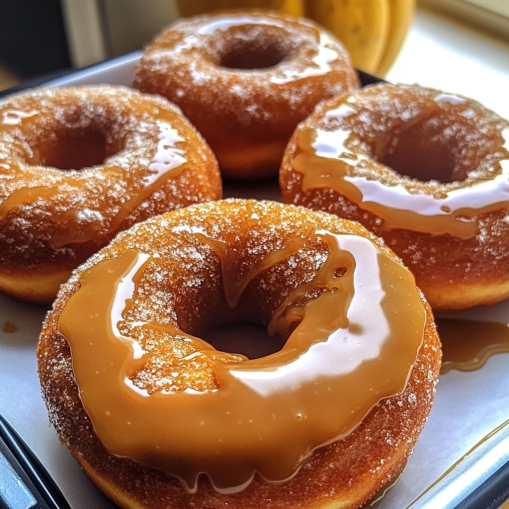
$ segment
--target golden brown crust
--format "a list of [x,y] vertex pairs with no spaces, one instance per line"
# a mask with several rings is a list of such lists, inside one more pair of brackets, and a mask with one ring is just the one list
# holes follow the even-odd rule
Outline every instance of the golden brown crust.
[[[24,299],[49,303],[70,271],[111,240],[117,232],[149,217],[194,203],[221,198],[221,182],[216,160],[209,147],[176,107],[164,100],[122,87],[96,86],[79,88],[35,90],[10,97],[0,103],[0,193],[0,290]],[[163,154],[161,146],[167,137],[175,147]],[[172,156],[174,168],[159,159],[160,154]],[[34,286],[24,283],[30,273],[35,273]],[[80,161],[89,166],[72,170]],[[89,155],[96,150],[98,159]]]
[[67,269],[60,267],[55,271],[55,267],[50,265],[48,268],[41,267],[33,268],[28,271],[24,268],[20,270],[8,270],[4,272],[0,270],[0,290],[18,299],[30,302],[39,303],[44,303],[51,302],[57,294],[61,284],[68,279],[72,271],[73,267]]
[[[495,210],[482,213],[472,218],[478,225],[476,234],[466,239],[449,234],[435,234],[401,228],[388,229],[384,225],[385,218],[368,210],[331,187],[303,189],[304,175],[294,169],[294,159],[299,150],[297,144],[299,133],[308,127],[326,129],[326,114],[343,104],[362,109],[364,100],[370,104],[378,97],[381,105],[374,114],[377,120],[359,126],[359,134],[369,130],[370,135],[378,129],[385,132],[384,139],[380,133],[381,144],[387,144],[387,138],[391,136],[390,126],[383,124],[384,111],[391,110],[395,101],[408,101],[406,113],[411,116],[414,98],[422,101],[441,96],[440,92],[413,86],[397,86],[386,84],[365,89],[351,95],[323,102],[308,119],[299,125],[288,145],[281,165],[280,184],[283,202],[306,206],[314,210],[321,210],[358,222],[383,239],[403,260],[415,276],[417,284],[423,291],[434,311],[453,310],[494,303],[509,297],[509,230],[507,201],[500,203]],[[370,176],[366,173],[368,179],[379,179],[389,186],[399,185],[418,193],[438,196],[452,190],[467,188],[474,179],[487,180],[494,179],[497,162],[508,157],[501,133],[509,124],[477,103],[454,96],[454,100],[464,100],[468,115],[477,122],[477,129],[467,133],[463,124],[454,125],[443,135],[455,156],[461,153],[461,159],[449,180],[442,184],[436,180],[420,181],[401,174],[382,164],[374,157],[375,164],[382,170],[378,176]],[[462,147],[454,138],[461,138]]]
[[[264,214],[297,230],[300,224],[306,229],[314,226],[338,232],[353,233],[367,237],[384,253],[395,259],[394,254],[378,239],[357,224],[326,214],[274,203],[237,200],[226,201],[200,205],[177,211],[135,226],[77,270],[62,290],[45,322],[37,351],[42,389],[52,422],[60,438],[89,475],[108,495],[124,508],[179,509],[190,507],[205,509],[226,505],[234,509],[293,508],[322,509],[336,507],[357,508],[394,477],[407,459],[422,428],[432,404],[440,363],[440,345],[430,308],[420,293],[427,315],[424,340],[406,388],[401,395],[384,400],[377,404],[354,432],[345,438],[315,451],[292,480],[272,484],[257,476],[247,488],[240,492],[227,495],[217,493],[205,478],[200,479],[198,493],[189,495],[176,478],[159,471],[142,467],[129,460],[109,455],[95,434],[79,397],[73,375],[69,346],[57,329],[59,317],[67,301],[80,288],[80,274],[103,259],[110,258],[134,245],[147,252],[148,246],[164,245],[163,232],[168,228],[185,226],[195,217],[210,216],[212,228],[232,228],[230,214],[241,207],[249,218],[253,212]],[[198,295],[193,301],[205,316],[183,309],[178,323],[192,329],[211,321],[207,314],[207,303],[214,299],[198,283],[202,269],[196,268]],[[276,278],[284,274],[284,269],[275,267],[271,273]],[[256,285],[249,293],[249,298],[257,300]]]
[[160,94],[180,106],[186,115],[204,136],[216,154],[223,173],[227,177],[246,179],[264,178],[276,174],[286,144],[297,123],[305,118],[321,100],[350,91],[358,86],[358,78],[342,45],[328,33],[310,21],[263,11],[242,11],[217,13],[179,21],[157,37],[145,50],[135,72],[134,86],[144,92]]

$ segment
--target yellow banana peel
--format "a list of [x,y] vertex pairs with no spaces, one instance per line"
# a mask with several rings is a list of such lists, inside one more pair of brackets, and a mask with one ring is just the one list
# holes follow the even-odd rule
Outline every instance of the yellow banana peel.
[[415,9],[415,0],[388,0],[389,6],[389,25],[388,36],[384,51],[375,73],[380,76],[384,76],[389,71],[403,44],[410,27]]
[[300,16],[304,15],[303,0],[177,0],[180,15],[186,17],[215,10],[241,8],[257,8],[274,10],[295,16]]
[[389,32],[389,0],[305,0],[305,13],[307,17],[315,20],[333,33],[344,45],[350,54],[354,66],[368,72],[374,73],[378,68],[383,55]]

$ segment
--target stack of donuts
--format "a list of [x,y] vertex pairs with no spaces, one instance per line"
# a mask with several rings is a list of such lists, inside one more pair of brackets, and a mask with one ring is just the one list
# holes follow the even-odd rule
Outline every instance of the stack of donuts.
[[[310,21],[258,11],[220,13],[177,22],[147,46],[135,72],[132,88],[105,86],[32,90],[0,102],[0,290],[34,303],[55,301],[43,327],[37,352],[43,394],[58,435],[94,482],[123,508],[169,509],[360,508],[399,476],[431,409],[441,360],[440,345],[431,310],[460,309],[509,297],[509,123],[469,99],[415,86],[382,84],[362,88],[343,47],[333,36]],[[217,350],[198,336],[213,327],[236,321],[258,322],[282,340],[282,350],[259,360]],[[279,176],[283,204],[245,199],[222,200],[221,177],[249,181]]]

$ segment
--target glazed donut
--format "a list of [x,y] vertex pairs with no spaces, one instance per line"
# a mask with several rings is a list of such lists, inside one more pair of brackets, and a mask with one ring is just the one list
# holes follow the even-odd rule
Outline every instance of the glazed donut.
[[341,217],[358,221],[385,241],[403,260],[410,269],[434,310],[460,309],[499,301],[509,296],[509,123],[475,102],[465,98],[415,86],[382,84],[324,102],[295,132],[287,149],[281,166],[280,181],[283,201],[333,213]]
[[[358,507],[401,471],[430,410],[440,363],[440,346],[429,305],[415,285],[413,276],[384,244],[359,224],[291,205],[249,200],[228,200],[191,206],[135,225],[77,269],[63,287],[44,325],[38,347],[39,374],[50,418],[60,437],[89,476],[111,498],[123,508],[170,509],[224,507],[235,509]],[[196,336],[216,325],[238,320],[260,322],[286,342],[279,352],[252,361],[239,354],[220,352]]]
[[149,217],[194,203],[221,198],[222,188],[217,162],[209,147],[176,107],[164,100],[122,87],[93,86],[89,87],[35,90],[10,97],[0,103],[0,290],[22,299],[38,302],[50,302],[56,295],[60,284],[67,280],[72,270],[113,238],[117,232]]
[[284,149],[296,125],[311,113],[316,104],[324,99],[350,91],[358,86],[358,78],[342,45],[328,33],[309,21],[262,11],[246,11],[206,15],[177,22],[155,39],[145,50],[135,72],[134,86],[144,92],[160,94],[181,107],[185,114],[203,135],[215,153],[224,176],[241,179],[254,179],[277,175]]

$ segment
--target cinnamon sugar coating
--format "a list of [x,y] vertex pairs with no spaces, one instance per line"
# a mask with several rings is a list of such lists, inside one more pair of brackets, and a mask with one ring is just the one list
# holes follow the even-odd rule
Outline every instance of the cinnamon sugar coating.
[[28,300],[47,302],[53,299],[60,283],[66,280],[71,270],[107,243],[120,231],[145,218],[194,203],[221,198],[221,183],[216,160],[209,147],[176,107],[161,98],[145,95],[125,87],[91,86],[75,88],[38,89],[12,96],[0,103],[0,290]]
[[475,102],[466,98],[416,86],[381,84],[324,102],[295,132],[287,148],[281,168],[280,183],[283,201],[329,212],[360,223],[384,240],[400,256],[416,277],[418,284],[435,310],[459,309],[497,302],[509,296],[509,178],[509,123]]
[[217,156],[223,175],[233,178],[252,179],[276,176],[284,149],[296,125],[306,117],[321,100],[350,91],[358,86],[358,78],[343,47],[333,36],[310,21],[262,11],[239,11],[218,13],[177,21],[148,45],[135,71],[134,86],[144,92],[159,94],[179,105],[185,114],[203,135]]
[[[208,245],[189,235],[197,230],[204,231],[211,239],[225,238],[251,218],[258,217],[263,228],[253,225],[241,247],[247,254],[238,270],[245,274],[265,253],[281,249],[292,235],[308,237],[311,231],[325,230],[338,234],[358,235],[370,240],[382,256],[398,260],[384,244],[358,224],[304,208],[250,200],[228,200],[189,207],[141,223],[122,233],[109,245],[76,270],[61,291],[44,325],[37,351],[42,389],[52,422],[61,439],[88,474],[105,493],[121,506],[156,509],[206,508],[226,506],[236,509],[358,507],[395,476],[406,460],[425,421],[433,400],[440,362],[440,345],[429,306],[419,292],[426,315],[423,342],[403,393],[379,402],[352,433],[345,438],[319,448],[313,452],[293,478],[283,482],[267,482],[257,474],[245,489],[237,493],[219,494],[204,475],[200,477],[196,494],[188,493],[179,480],[163,472],[109,454],[96,435],[79,396],[73,373],[69,344],[59,331],[59,321],[66,304],[80,290],[83,275],[108,260],[115,260],[134,249],[157,259],[157,264],[148,266],[142,280],[138,280],[134,305],[127,312],[131,322],[169,324],[191,334],[233,318],[222,289],[221,262]],[[326,260],[327,247],[322,244],[308,247],[257,276],[247,287],[234,316],[268,323],[271,309],[283,302],[292,287],[313,279]],[[190,387],[200,391],[216,389],[217,381],[210,370],[176,372],[152,361],[132,379],[139,389],[180,391]],[[165,347],[176,351],[177,356],[189,356],[189,344],[179,345],[177,340],[165,345],[162,333],[153,333],[137,340],[164,358]]]

